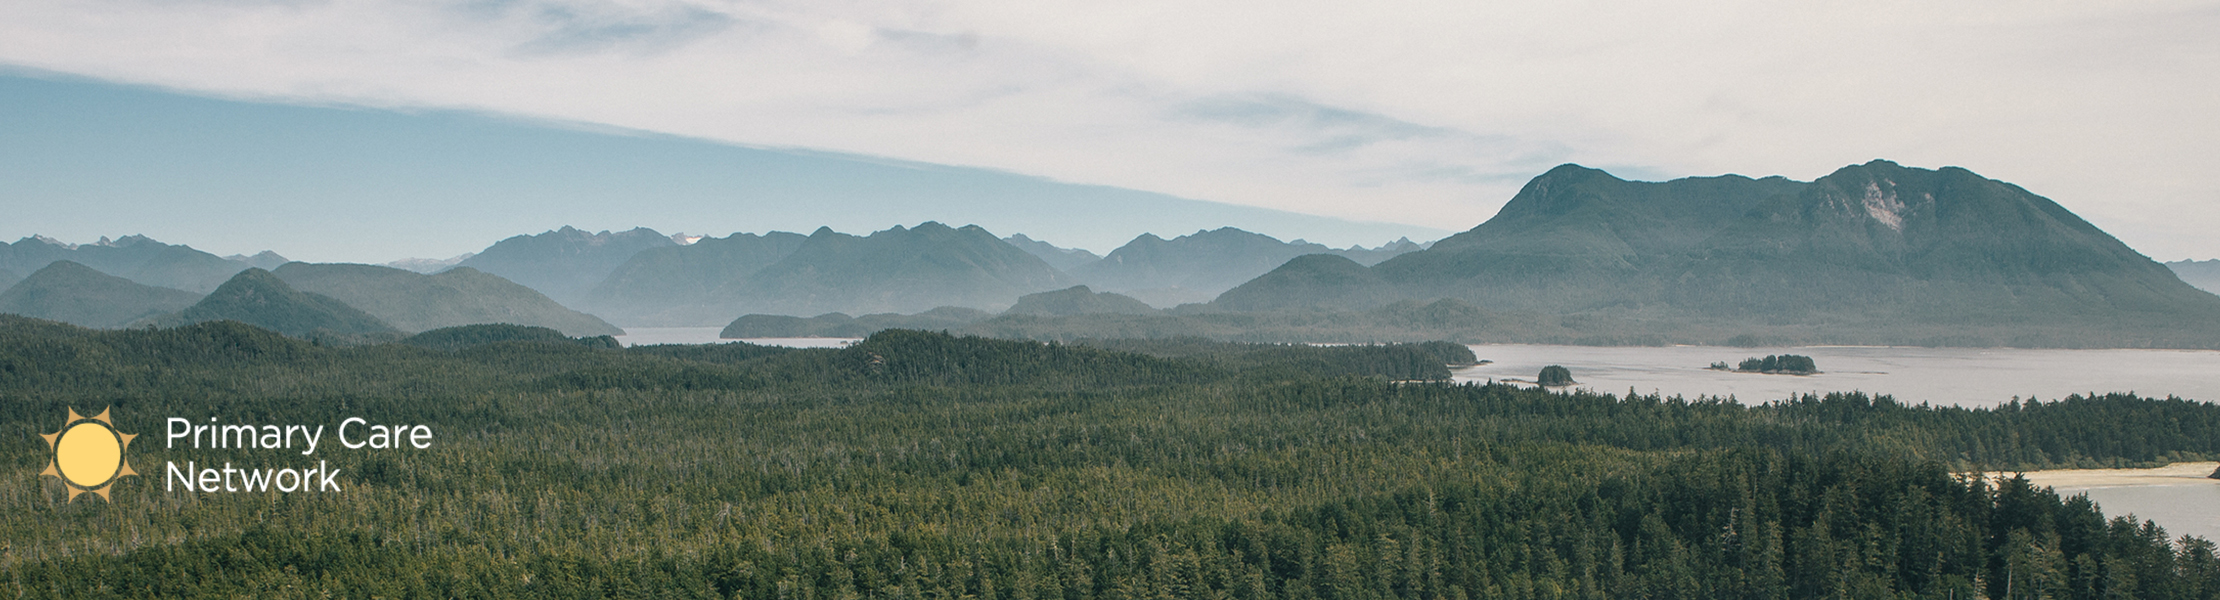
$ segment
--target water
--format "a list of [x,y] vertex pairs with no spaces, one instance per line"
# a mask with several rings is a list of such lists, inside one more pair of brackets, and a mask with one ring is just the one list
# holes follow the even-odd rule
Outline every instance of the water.
[[756,344],[802,348],[840,347],[859,340],[855,338],[775,338],[719,339],[721,327],[634,327],[625,329],[625,335],[616,336],[617,340],[625,346],[667,344],[705,344],[728,343],[738,341]]
[[[1545,365],[1567,366],[1580,387],[1600,392],[1623,393],[1630,389],[1669,396],[1731,396],[1746,403],[1783,399],[1797,393],[1848,391],[1889,394],[1906,403],[1992,407],[2015,397],[2054,401],[2070,394],[2129,392],[2160,397],[2169,395],[2220,402],[2220,351],[2142,350],[2056,350],[1884,347],[1802,347],[1749,349],[1712,347],[1596,347],[1502,344],[1471,346],[1476,356],[1495,363],[1455,370],[1454,377],[1462,381],[1513,378],[1532,381]],[[2062,495],[2087,494],[2109,516],[2134,515],[2140,520],[2155,521],[2173,536],[2194,535],[2220,542],[2220,482],[2186,484],[2088,485],[2054,487]],[[1809,376],[1748,374],[1707,370],[1712,362],[1734,363],[1771,354],[1796,354],[1812,357],[1822,373]]]
[[[1597,347],[1514,344],[1471,345],[1476,356],[1495,363],[1460,369],[1452,374],[1459,382],[1511,378],[1531,381],[1545,365],[1567,366],[1580,388],[1620,395],[1631,388],[1643,394],[1732,396],[1746,404],[1785,399],[1796,393],[1851,391],[1893,395],[1900,403],[1972,406],[1992,406],[2010,401],[2014,396],[2052,401],[2073,394],[2132,392],[2151,397],[2174,396],[2220,402],[2220,350],[2074,350],[1824,346],[1770,348],[1676,347]],[[1747,374],[1706,369],[1713,362],[1737,363],[1743,359],[1776,354],[1810,355],[1822,373],[1808,376]]]
[[2076,487],[2058,486],[2053,488],[2062,496],[2085,494],[2098,504],[2108,518],[2132,514],[2139,520],[2153,520],[2175,538],[2185,535],[2195,535],[2209,540],[2220,541],[2220,482],[2206,484],[2113,486],[2109,487]]

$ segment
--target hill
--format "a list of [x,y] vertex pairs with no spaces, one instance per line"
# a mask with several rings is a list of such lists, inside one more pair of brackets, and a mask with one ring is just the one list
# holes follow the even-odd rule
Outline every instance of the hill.
[[884,313],[855,317],[842,313],[830,313],[807,318],[779,315],[749,314],[735,319],[720,332],[720,338],[735,339],[813,337],[846,338],[862,338],[887,329],[941,330],[959,329],[995,317],[990,313],[975,309],[956,307],[941,307],[911,315]]
[[1002,238],[1004,241],[1041,259],[1057,269],[1068,273],[1079,267],[1101,260],[1100,256],[1083,249],[1058,247],[1049,243],[1033,239],[1021,233]]
[[739,282],[727,284],[709,293],[710,303],[736,307],[735,313],[806,315],[839,312],[853,314],[921,311],[940,306],[1004,308],[1024,294],[1073,286],[1071,278],[977,226],[954,228],[928,221],[913,228],[896,227],[861,237],[819,228],[788,255]]
[[38,236],[25,238],[13,244],[0,244],[0,268],[25,273],[37,271],[56,261],[72,261],[107,274],[126,278],[141,284],[204,293],[211,291],[236,273],[250,267],[247,263],[228,260],[186,246],[165,244],[139,234],[112,240],[104,237],[92,244],[69,244]]
[[566,308],[538,292],[502,278],[466,267],[457,267],[430,276],[391,267],[356,264],[317,264],[292,262],[271,273],[295,289],[331,297],[368,313],[406,333],[466,325],[500,323],[551,328],[569,336],[621,335],[623,331],[595,317]]
[[614,233],[607,231],[589,233],[566,226],[560,229],[536,235],[519,235],[502,240],[460,262],[455,266],[472,268],[527,286],[567,306],[582,306],[588,291],[641,250],[678,245],[676,241],[651,229],[640,228]]
[[177,311],[195,303],[201,297],[191,292],[145,285],[104,273],[74,262],[64,260],[51,263],[0,293],[0,312],[9,313],[97,328],[117,327],[150,316]]
[[151,323],[161,325],[180,325],[223,320],[235,321],[296,337],[308,337],[330,334],[349,335],[398,333],[393,327],[373,316],[338,300],[323,295],[298,291],[270,272],[257,268],[250,268],[233,277],[197,303],[171,315],[154,319]]
[[1846,167],[1810,183],[1732,176],[1686,179],[1657,183],[1628,181],[1570,164],[1535,178],[1488,223],[1367,269],[1384,284],[1378,296],[1351,300],[1346,282],[1358,276],[1344,265],[1331,278],[1292,267],[1267,277],[1271,292],[1222,295],[1217,309],[1345,310],[1403,299],[1452,298],[1489,309],[1619,319],[1630,326],[1625,332],[1697,343],[1724,343],[1731,338],[1787,343],[1873,343],[1972,346],[2220,347],[2220,297],[2196,291],[2161,266],[2046,198],[1959,168],[1928,170],[1877,161]]
[[594,348],[620,348],[621,344],[611,336],[571,337],[552,328],[497,323],[467,325],[442,328],[421,332],[400,340],[402,344],[436,350],[459,350],[488,344],[509,343],[534,343],[583,346]]
[[724,322],[743,311],[740,307],[713,301],[712,293],[720,288],[742,288],[755,273],[793,254],[808,238],[804,235],[785,232],[772,232],[761,235],[738,233],[722,238],[704,238],[692,244],[649,248],[632,256],[589,291],[582,306],[622,323],[649,326],[711,325]]
[[1344,251],[1305,241],[1284,242],[1268,236],[1225,226],[1167,240],[1145,233],[1096,261],[1074,268],[1070,274],[1094,288],[1129,295],[1159,307],[1196,302],[1206,302],[1221,293],[1268,272],[1295,257],[1310,254],[1339,254],[1368,265],[1420,247],[1406,238],[1377,249],[1352,248]]
[[1325,309],[1360,309],[1383,304],[1383,295],[1390,286],[1376,274],[1351,259],[1331,254],[1314,254],[1296,257],[1280,267],[1223,293],[1212,304],[1214,308],[1238,311],[1254,311],[1290,308]]
[[2164,263],[2178,278],[2190,285],[2211,293],[2220,294],[2220,259],[2202,261],[2188,260]]
[[1158,310],[1136,299],[1115,293],[1096,293],[1086,286],[1082,285],[1060,290],[1031,294],[1021,297],[1005,314],[1039,315],[1060,316],[1086,314],[1157,314]]

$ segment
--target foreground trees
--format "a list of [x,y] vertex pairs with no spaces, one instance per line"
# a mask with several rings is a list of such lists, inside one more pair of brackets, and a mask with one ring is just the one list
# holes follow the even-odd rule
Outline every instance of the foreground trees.
[[[0,589],[32,597],[138,596],[910,598],[1417,598],[2220,597],[2220,569],[2209,543],[2103,514],[2085,499],[1952,473],[2065,464],[2125,465],[2220,456],[2220,406],[2115,395],[1979,409],[1908,406],[1855,393],[1812,396],[1756,406],[1701,399],[1549,392],[1512,386],[1391,382],[1408,368],[1399,350],[1258,358],[1239,348],[1204,348],[1205,360],[1056,345],[896,332],[838,351],[731,346],[607,349],[563,341],[512,340],[436,351],[398,345],[330,350],[219,323],[165,331],[96,332],[0,318],[0,420],[27,438],[67,407],[115,403],[121,430],[157,433],[162,416],[256,416],[258,422],[319,423],[357,416],[438,426],[440,444],[405,455],[332,454],[348,481],[347,493],[312,496],[167,494],[153,478],[125,479],[111,504],[62,502],[58,487],[0,493]],[[42,443],[0,445],[8,464],[38,465]],[[262,460],[264,455],[208,451],[199,460]],[[1361,374],[1309,375],[1324,364]]]

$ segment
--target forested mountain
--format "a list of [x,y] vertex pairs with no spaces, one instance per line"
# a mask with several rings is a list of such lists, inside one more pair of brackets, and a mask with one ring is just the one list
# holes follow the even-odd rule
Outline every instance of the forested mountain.
[[1561,315],[1584,314],[1631,320],[1650,330],[1746,331],[1806,344],[1848,336],[1876,336],[1879,343],[1940,343],[1946,345],[2060,345],[2100,338],[2130,346],[2209,347],[2220,345],[2220,299],[2185,285],[2166,269],[2044,197],[1955,167],[1928,171],[1879,160],[1843,168],[1811,183],[1729,176],[1651,183],[1623,181],[1604,172],[1566,164],[1533,180],[1487,224],[1366,269],[1385,284],[1378,295],[1352,294],[1349,282],[1363,279],[1344,264],[1326,273],[1320,264],[1292,265],[1252,289],[1223,296],[1222,309],[1350,309],[1402,299],[1454,298],[1486,308]]
[[0,269],[0,290],[12,286],[23,279],[23,276],[11,270],[5,269]]
[[1100,256],[1083,249],[1058,247],[1049,243],[1032,239],[1024,234],[1020,233],[1003,238],[1004,241],[1041,259],[1057,269],[1069,273],[1077,268],[1101,260]]
[[1272,237],[1225,226],[1167,240],[1145,233],[1098,260],[1070,270],[1072,276],[1097,289],[1129,295],[1161,308],[1184,303],[1206,302],[1223,292],[1280,266],[1295,257],[1308,254],[1340,254],[1368,265],[1420,247],[1406,238],[1371,250],[1353,247],[1345,252],[1305,241],[1284,242]]
[[1256,311],[1292,308],[1311,309],[1354,310],[1377,306],[1394,299],[1396,294],[1392,287],[1376,273],[1351,259],[1329,254],[1313,254],[1298,257],[1267,273],[1223,293],[1212,303],[1214,307],[1235,311]]
[[700,325],[722,323],[741,313],[740,308],[729,303],[730,296],[713,297],[711,293],[723,288],[741,289],[747,286],[751,276],[794,253],[808,237],[781,231],[760,235],[737,232],[725,238],[703,238],[692,244],[649,248],[636,253],[590,290],[582,307],[619,322],[651,326]]
[[593,316],[570,310],[532,289],[468,267],[457,267],[430,276],[390,267],[355,264],[317,264],[293,262],[271,272],[296,290],[330,297],[369,314],[406,333],[465,325],[500,323],[551,328],[570,336],[622,335],[623,331]]
[[139,234],[112,240],[104,238],[93,244],[68,244],[37,236],[22,239],[12,244],[0,244],[0,268],[22,273],[34,272],[56,261],[68,260],[108,274],[126,278],[142,284],[201,293],[209,292],[238,272],[250,267],[247,263],[228,260],[186,246],[164,244]]
[[727,284],[709,293],[709,305],[735,307],[731,314],[813,315],[833,312],[854,314],[922,311],[942,305],[1002,309],[1028,293],[1068,287],[1076,282],[1040,259],[1002,241],[978,226],[955,228],[928,221],[913,228],[896,227],[861,237],[819,228],[788,255],[739,282]]
[[1085,285],[1060,290],[1031,294],[1021,297],[1005,314],[1063,316],[1085,314],[1157,314],[1158,310],[1134,298],[1114,293],[1096,293]]
[[589,290],[642,250],[678,245],[676,241],[651,229],[640,228],[614,233],[607,231],[589,233],[566,226],[560,229],[536,235],[520,235],[507,238],[460,262],[456,266],[473,268],[532,288],[566,306],[583,306]]
[[257,268],[250,268],[236,275],[198,302],[176,313],[155,317],[143,322],[160,326],[175,326],[219,320],[235,321],[297,337],[310,337],[329,334],[348,335],[399,333],[396,329],[376,317],[336,299],[318,294],[298,291],[270,272]]
[[[1811,395],[1755,406],[1710,399],[1558,393],[1501,385],[1390,381],[1440,373],[1452,345],[1308,347],[1170,341],[1048,344],[892,330],[842,349],[795,350],[739,344],[618,348],[529,328],[465,327],[411,344],[326,348],[233,322],[108,332],[0,315],[0,392],[10,438],[32,438],[58,415],[113,406],[120,432],[163,432],[165,415],[220,416],[225,423],[332,424],[354,416],[431,428],[428,448],[320,452],[131,447],[140,475],[116,482],[104,508],[22,468],[26,491],[0,495],[0,587],[27,597],[199,597],[1230,598],[2123,598],[2220,599],[2220,562],[2209,539],[2186,538],[2014,478],[1988,479],[1973,472],[2061,466],[2118,466],[2220,458],[2220,405],[2114,394],[1975,409],[1908,405],[1860,394]],[[258,468],[329,463],[344,493],[196,493],[168,488],[154,468],[163,459]],[[27,466],[51,459],[43,443],[0,444],[0,461]]]
[[145,285],[104,273],[71,261],[64,260],[53,262],[0,293],[0,312],[58,321],[94,328],[116,327],[144,318],[183,309],[199,300],[200,295],[180,290]]
[[2204,260],[2205,261],[2187,260],[2163,263],[2178,277],[2188,284],[2211,293],[2220,294],[2220,259]]

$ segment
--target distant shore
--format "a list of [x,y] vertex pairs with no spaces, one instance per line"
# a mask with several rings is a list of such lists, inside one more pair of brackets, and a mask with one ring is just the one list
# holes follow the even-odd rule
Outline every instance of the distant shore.
[[[2029,471],[2024,473],[2030,482],[2039,487],[2070,488],[2076,489],[2087,488],[2170,485],[2220,485],[2220,480],[2208,477],[2220,466],[2220,462],[2186,462],[2148,469],[2076,469]],[[2014,472],[1991,472],[1983,474],[1991,478],[2012,476]]]

